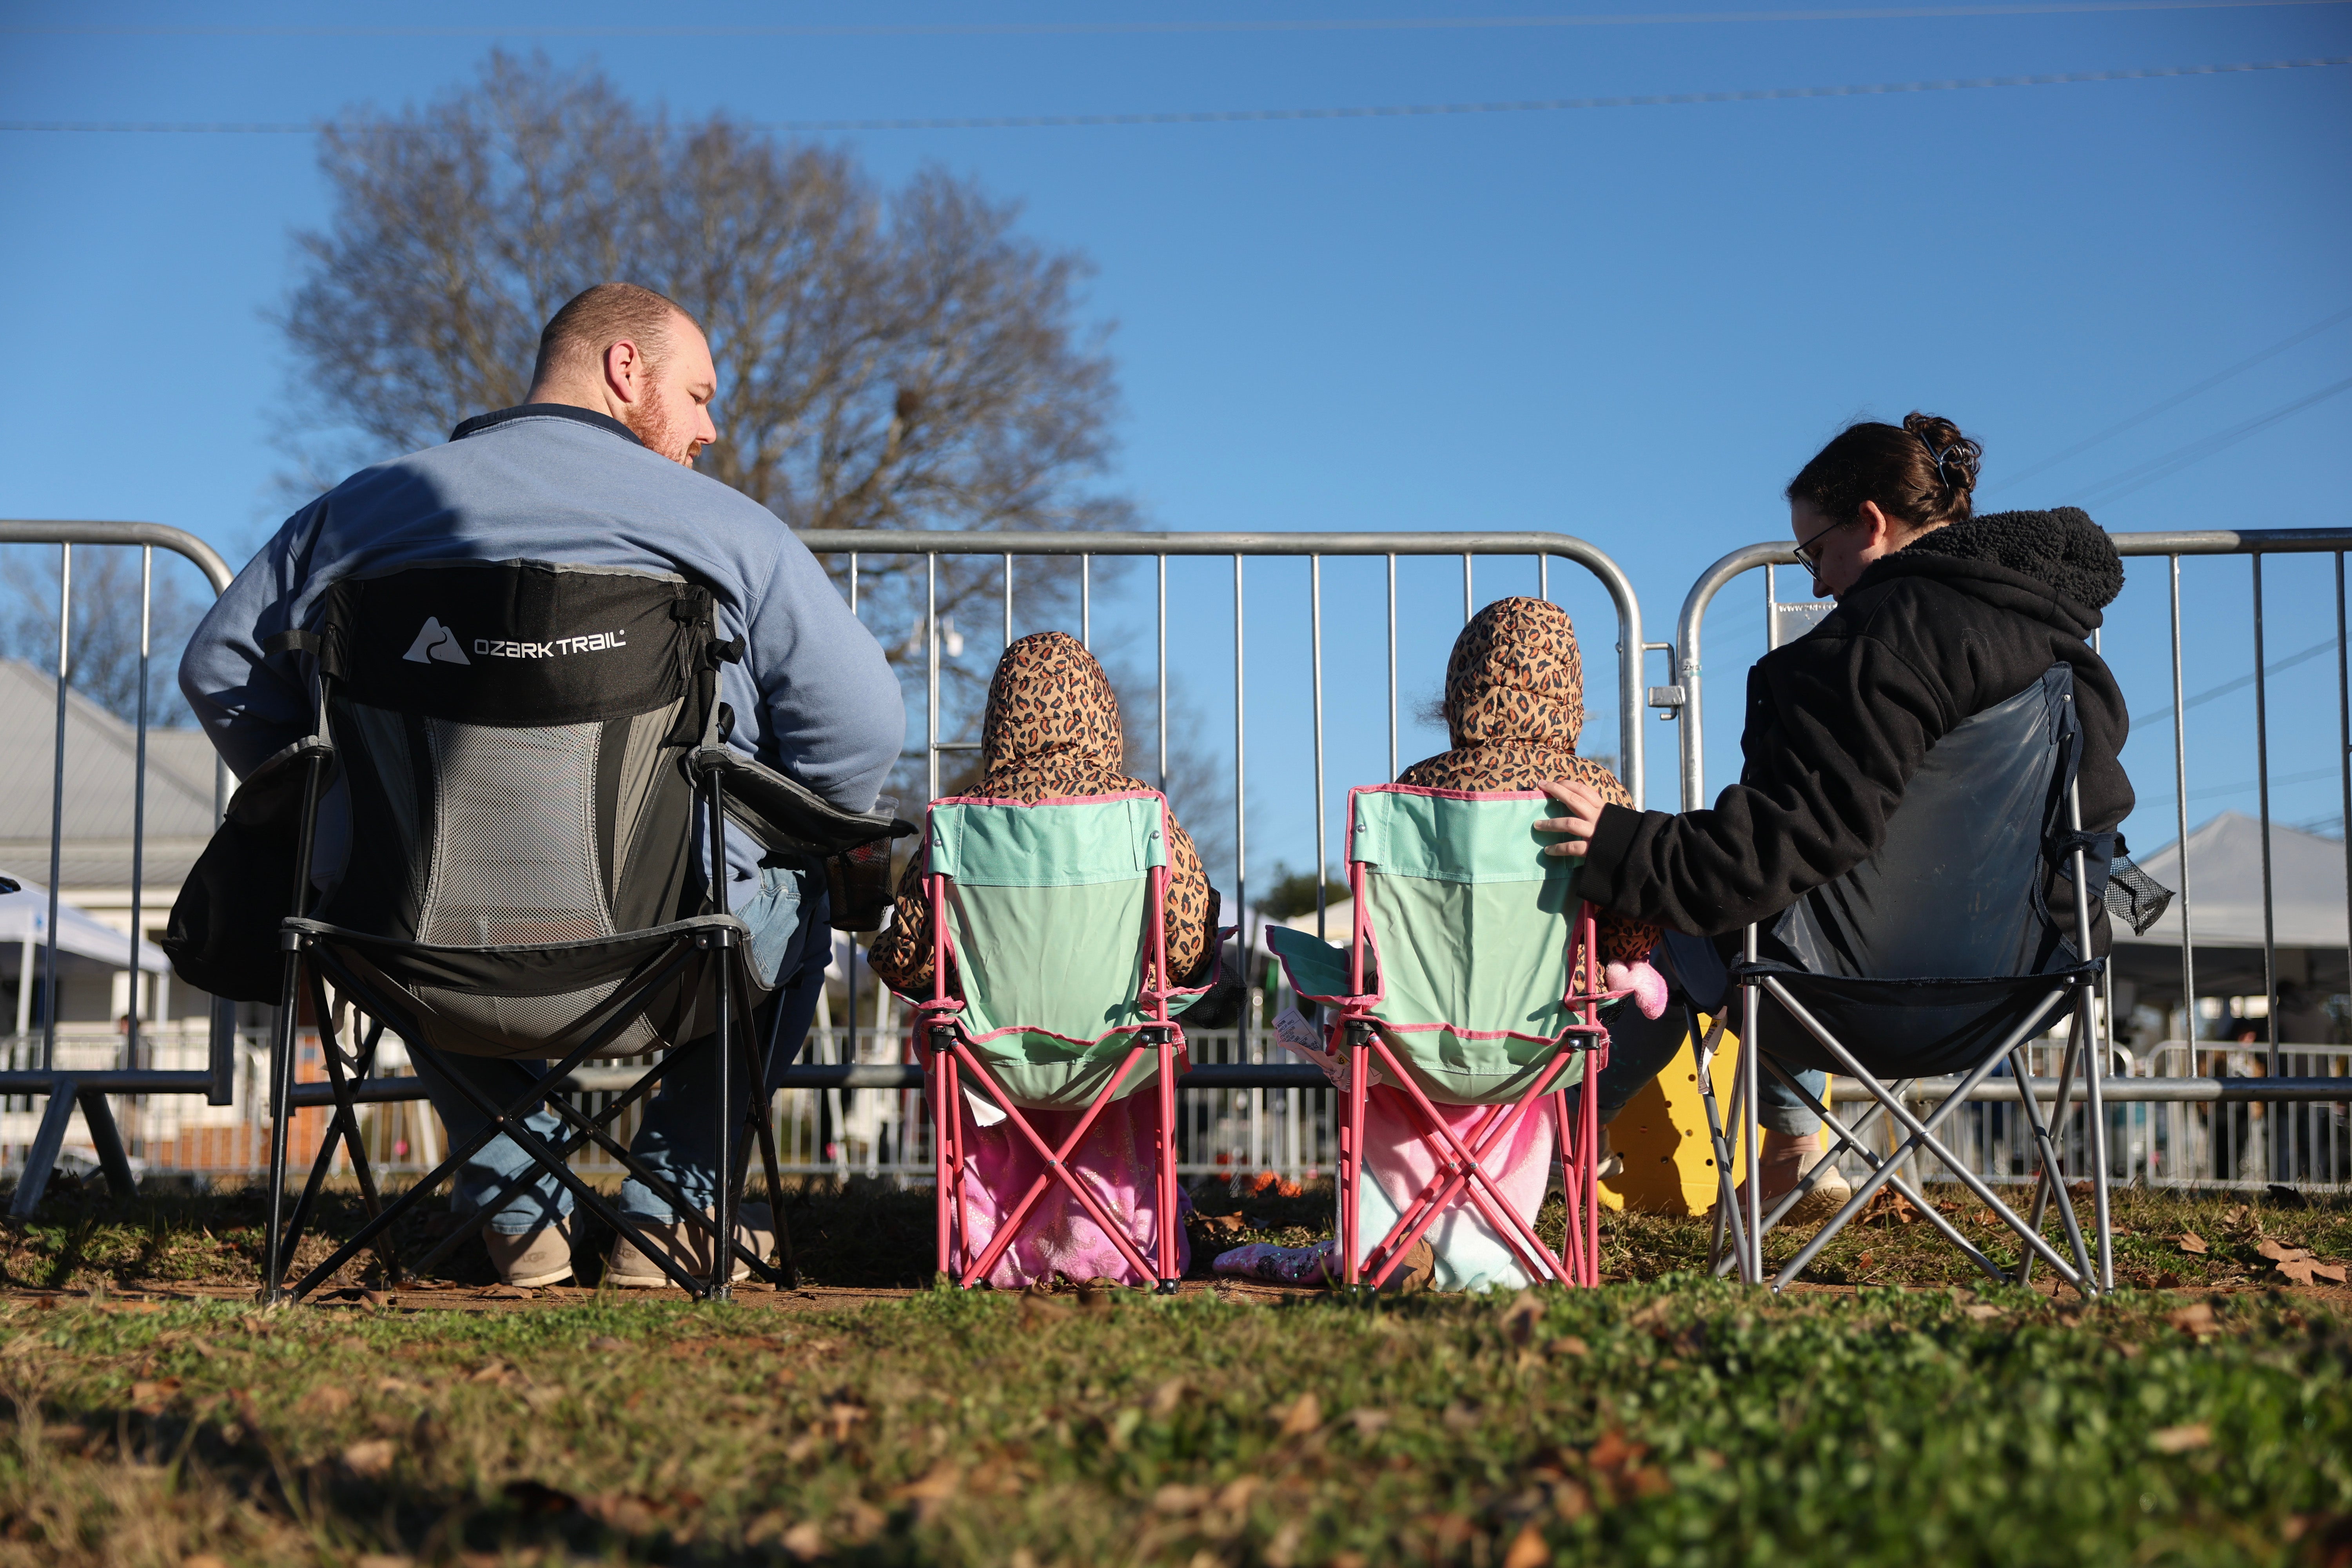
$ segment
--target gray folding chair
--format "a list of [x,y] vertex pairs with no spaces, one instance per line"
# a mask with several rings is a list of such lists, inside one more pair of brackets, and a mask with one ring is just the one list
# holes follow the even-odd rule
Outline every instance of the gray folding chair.
[[[710,868],[725,868],[730,823],[754,837],[769,863],[814,864],[854,846],[914,832],[887,816],[849,814],[723,742],[732,717],[717,698],[717,669],[742,648],[717,638],[711,593],[677,576],[528,561],[430,564],[338,584],[311,627],[268,641],[308,655],[315,699],[313,733],[247,780],[239,795],[287,797],[285,770],[298,770],[300,824],[272,1057],[271,1214],[264,1295],[280,1299],[285,1271],[340,1143],[348,1153],[370,1218],[289,1292],[301,1297],[371,1245],[397,1280],[390,1227],[501,1131],[532,1161],[417,1265],[428,1268],[542,1171],[559,1180],[587,1212],[620,1232],[624,1219],[567,1162],[593,1142],[708,1237],[712,1273],[700,1280],[660,1249],[648,1254],[683,1289],[724,1298],[737,1257],[778,1284],[792,1280],[788,1238],[780,1268],[736,1239],[750,1128],[762,1156],[780,1239],[784,1233],[768,1089],[751,1020],[771,983],[752,967],[748,928],[727,909],[725,879],[694,868],[698,833]],[[415,1095],[415,1079],[370,1079],[387,1026],[420,1063],[455,1055],[553,1060],[523,1095],[498,1105],[453,1075],[446,1079],[485,1116],[485,1125],[394,1203],[382,1202],[357,1124],[359,1103]],[[690,1049],[721,1052],[718,1215],[708,1216],[634,1157],[606,1130]],[[283,1224],[298,1026],[303,1005],[313,1010],[333,1101],[331,1124],[290,1224]],[[332,768],[348,788],[352,826],[349,861],[322,908],[310,911],[313,826]],[[588,1058],[636,1057],[668,1050],[594,1116],[571,1105],[562,1085]],[[330,1026],[329,984],[372,1021],[353,1049]],[[561,1141],[541,1140],[523,1121],[544,1102],[568,1125]]]
[[[2095,992],[2105,963],[2092,955],[2094,900],[2145,926],[2169,897],[2118,856],[2116,834],[2082,832],[2076,781],[2082,742],[2070,665],[2059,662],[2023,692],[1958,724],[1934,745],[1892,815],[1880,849],[1847,874],[1809,892],[1768,926],[1750,926],[1727,979],[1741,993],[1741,1055],[1734,1112],[1756,1172],[1759,1063],[1821,1115],[1837,1142],[1804,1181],[1765,1213],[1756,1178],[1740,1193],[1706,1069],[1724,1022],[1702,1037],[1695,1013],[1723,983],[1693,988],[1687,1002],[1718,1172],[1715,1271],[1763,1281],[1762,1237],[1847,1151],[1870,1167],[1849,1200],[1780,1270],[1771,1286],[1784,1289],[1882,1189],[1891,1186],[1989,1277],[2021,1282],[2039,1259],[2084,1297],[2113,1288],[2106,1138]],[[2029,1215],[2020,1215],[1938,1131],[2004,1062],[2014,1072],[2039,1166]],[[2086,1105],[2093,1232],[2087,1239],[2069,1189],[2061,1143],[2032,1091],[2027,1043],[2063,1019],[2071,1025],[2057,1085],[2060,1117],[2072,1100],[2078,1071]],[[1919,1155],[1935,1157],[2018,1237],[2025,1252],[2014,1271],[1999,1266],[1935,1207],[1903,1172]],[[1872,1103],[1850,1123],[1806,1090],[1790,1068],[1841,1073],[1863,1084]],[[1922,1115],[1909,1102],[1916,1081],[1949,1075],[1946,1094]],[[1867,1137],[1882,1115],[1902,1134],[1890,1153],[1874,1152]],[[2054,1202],[2065,1234],[2063,1255],[2042,1236],[2042,1223]]]

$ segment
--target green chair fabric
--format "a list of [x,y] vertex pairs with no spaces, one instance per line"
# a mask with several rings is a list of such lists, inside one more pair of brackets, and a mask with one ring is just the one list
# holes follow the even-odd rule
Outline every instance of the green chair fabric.
[[[1559,836],[1535,832],[1534,794],[1487,796],[1386,785],[1351,793],[1350,857],[1360,893],[1355,918],[1369,932],[1365,986],[1378,999],[1368,1014],[1428,1098],[1442,1104],[1491,1104],[1516,1100],[1556,1062],[1558,1042],[1573,1019],[1562,1001],[1571,989],[1569,949],[1580,901],[1571,889],[1577,858],[1547,857],[1539,851]],[[1349,950],[1285,928],[1268,928],[1268,939],[1299,993],[1322,1001],[1348,994]],[[1552,1085],[1565,1088],[1581,1080],[1585,1060],[1580,1052]]]
[[[1160,798],[1139,795],[1044,803],[942,801],[932,806],[929,872],[949,879],[945,915],[963,1003],[960,1023],[973,1050],[1016,1104],[1030,1109],[1083,1108],[1099,1095],[1126,1056],[1147,1013],[1139,1003],[1153,869],[1168,864]],[[1117,1084],[1112,1098],[1122,1099],[1155,1082],[1157,1065],[1147,1052]],[[1171,998],[1171,1014],[1192,997]]]

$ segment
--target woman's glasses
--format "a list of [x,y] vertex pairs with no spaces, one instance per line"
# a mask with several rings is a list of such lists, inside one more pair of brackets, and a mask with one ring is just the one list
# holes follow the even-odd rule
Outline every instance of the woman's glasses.
[[1817,545],[1830,532],[1843,525],[1840,522],[1832,522],[1795,546],[1793,552],[1799,562],[1818,578],[1820,566],[1820,559]]

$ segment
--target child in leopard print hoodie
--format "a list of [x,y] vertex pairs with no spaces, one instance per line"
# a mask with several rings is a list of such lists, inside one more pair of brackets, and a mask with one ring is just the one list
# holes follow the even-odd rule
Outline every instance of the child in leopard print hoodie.
[[[1568,613],[1547,600],[1512,596],[1489,605],[1472,619],[1457,638],[1447,666],[1444,707],[1452,749],[1406,768],[1396,782],[1423,787],[1482,791],[1538,789],[1551,780],[1584,783],[1615,805],[1637,805],[1610,768],[1576,752],[1585,717],[1580,655]],[[1647,960],[1661,933],[1656,925],[1603,910],[1597,913],[1597,934],[1610,989],[1630,991],[1644,1016],[1656,1018],[1664,1009],[1665,985]]]

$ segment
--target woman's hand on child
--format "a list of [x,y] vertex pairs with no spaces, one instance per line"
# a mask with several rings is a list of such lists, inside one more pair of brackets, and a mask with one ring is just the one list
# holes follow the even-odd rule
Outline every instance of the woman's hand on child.
[[1581,783],[1553,781],[1540,784],[1540,789],[1567,812],[1566,816],[1539,819],[1533,825],[1538,831],[1569,834],[1568,841],[1548,846],[1544,853],[1557,857],[1582,857],[1590,852],[1590,840],[1595,832],[1605,801],[1599,792]]

